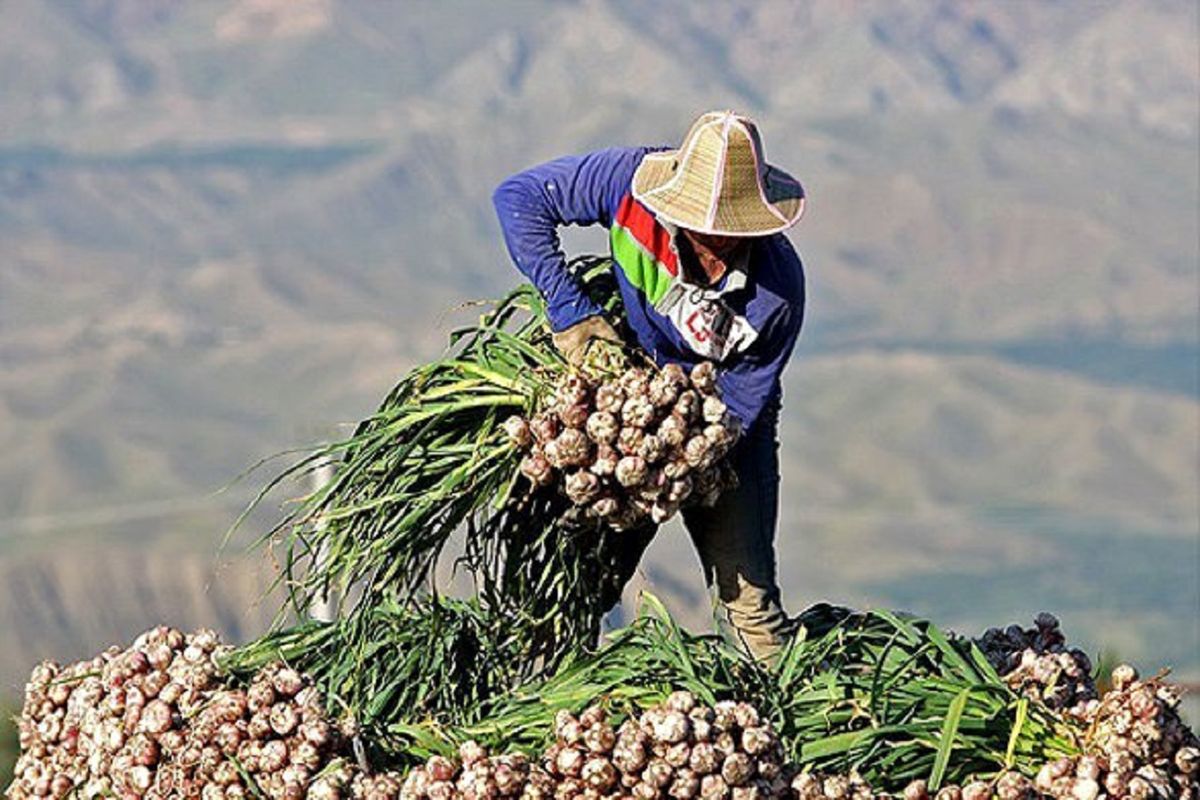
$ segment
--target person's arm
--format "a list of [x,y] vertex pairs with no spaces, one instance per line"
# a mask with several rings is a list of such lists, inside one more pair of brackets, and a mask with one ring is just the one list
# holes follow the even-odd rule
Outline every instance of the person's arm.
[[729,368],[719,370],[717,380],[721,396],[733,417],[738,421],[743,432],[748,431],[755,423],[771,397],[780,390],[782,372],[789,361],[802,324],[803,316],[803,299],[797,304],[786,306],[775,316],[742,358]]
[[588,318],[601,314],[600,307],[589,299],[578,282],[568,273],[557,230],[559,226],[571,224],[610,226],[615,209],[621,198],[629,189],[632,176],[648,148],[611,148],[579,156],[568,156],[536,166],[512,176],[502,182],[493,194],[493,201],[508,250],[515,265],[537,288],[546,301],[549,321],[554,332],[562,332]]

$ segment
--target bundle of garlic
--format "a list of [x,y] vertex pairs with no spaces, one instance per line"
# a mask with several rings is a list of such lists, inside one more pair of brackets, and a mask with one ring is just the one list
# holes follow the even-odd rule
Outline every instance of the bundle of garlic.
[[[1010,771],[989,780],[975,780],[963,786],[943,786],[936,794],[929,792],[924,781],[915,781],[903,791],[904,800],[1026,800],[1197,800],[1200,796],[1200,741],[1178,716],[1178,690],[1157,679],[1139,681],[1132,667],[1122,665],[1112,672],[1113,689],[1087,708],[1085,753],[1059,758],[1042,765],[1034,780]],[[1042,631],[1052,631],[1056,626],[1049,624],[1049,615],[1040,615]]]
[[976,642],[993,667],[1014,690],[1077,719],[1084,719],[1094,712],[1097,705],[1097,690],[1091,674],[1091,661],[1082,650],[1068,647],[1058,619],[1053,614],[1042,612],[1036,616],[1034,628],[1024,629],[1018,625],[988,629]]
[[[197,784],[213,795],[219,786],[227,798],[251,792],[251,786],[273,800],[292,800],[311,792],[326,798],[338,797],[353,773],[339,758],[346,749],[340,732],[325,715],[320,697],[307,679],[294,670],[275,663],[256,674],[247,689],[227,688],[212,692],[204,708],[188,720],[184,732],[185,747],[160,775],[156,787],[163,797],[176,791],[188,797]],[[317,773],[323,772],[321,781],[314,786]]]
[[158,628],[141,635],[127,651],[112,648],[93,659],[62,667],[46,661],[35,668],[25,689],[25,702],[18,724],[21,752],[7,796],[16,800],[27,797],[61,797],[72,791],[88,797],[110,794],[142,796],[152,790],[160,763],[183,753],[188,741],[181,722],[200,712],[215,685],[216,673],[213,658],[220,644],[215,634],[204,629],[188,636],[170,628]]
[[1087,800],[1102,797],[1112,798],[1197,800],[1200,796],[1200,739],[1179,717],[1179,690],[1157,678],[1139,680],[1135,669],[1121,664],[1111,674],[1112,689],[1104,695],[1090,717],[1084,755],[1059,760],[1046,765],[1037,776],[1037,788],[1054,797]]
[[796,800],[875,800],[880,796],[872,790],[871,786],[856,773],[845,775],[802,772],[793,777],[790,785]]
[[690,692],[676,691],[664,703],[630,718],[614,730],[600,706],[590,707],[577,717],[563,711],[556,719],[556,740],[546,752],[541,765],[556,781],[555,798],[618,796],[649,800],[660,798],[720,800],[726,798],[749,800],[787,795],[782,749],[770,724],[760,719],[757,710],[749,704],[724,701],[711,706],[700,704]]
[[519,469],[534,487],[556,486],[584,518],[601,519],[618,531],[643,524],[665,522],[687,503],[713,504],[722,491],[737,481],[724,459],[737,437],[737,427],[717,393],[715,366],[704,361],[687,373],[677,363],[658,370],[632,366],[616,377],[596,380],[577,372],[563,378],[548,407],[528,419],[519,416],[509,417],[504,426],[513,444],[525,454]]
[[614,727],[602,706],[590,706],[577,716],[565,710],[555,718],[555,741],[533,762],[519,754],[489,757],[486,751],[472,741],[461,745],[458,762],[436,755],[407,775],[400,800],[490,800],[519,797],[523,800],[584,800],[601,798],[743,800],[789,797],[780,745],[769,723],[762,722],[755,708],[747,703],[721,702],[712,707],[699,704],[691,693],[677,690],[664,703],[628,717],[619,727]]
[[[1043,796],[1035,790],[1032,780],[1014,771],[1005,771],[987,780],[972,780],[961,786],[952,784],[944,785],[935,792],[930,790],[926,781],[922,780],[913,781],[906,786],[900,796],[903,800],[1034,800]],[[890,795],[875,795],[882,800]]]
[[[350,796],[356,800],[396,800],[401,796],[402,788],[402,782],[399,776],[393,772],[370,774],[355,772],[350,782],[351,791]],[[332,785],[331,791],[341,791],[344,786],[344,776],[339,776],[337,785]],[[312,800],[323,800],[327,796],[323,794]]]
[[356,771],[346,764],[347,743],[323,712],[315,690],[303,676],[279,664],[257,673],[247,689],[237,688],[221,680],[216,663],[225,650],[215,633],[204,629],[187,636],[177,630],[160,626],[139,636],[129,649],[112,648],[96,658],[63,667],[47,661],[35,668],[26,686],[24,707],[18,723],[21,751],[7,796],[12,800],[40,797],[64,798],[71,793],[86,798],[115,795],[124,798],[201,798],[211,800],[264,796],[273,800],[335,800],[347,794]]
[[411,770],[405,779],[399,795],[400,800],[490,800],[522,797],[527,800],[553,796],[553,780],[543,771],[531,767],[530,759],[520,754],[489,756],[486,750],[472,740],[460,745],[458,761],[441,756],[433,756],[426,763]]

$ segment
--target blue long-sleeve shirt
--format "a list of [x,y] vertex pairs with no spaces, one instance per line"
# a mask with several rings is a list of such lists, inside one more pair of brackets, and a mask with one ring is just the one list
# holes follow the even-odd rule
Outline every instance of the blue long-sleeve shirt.
[[687,367],[706,359],[716,361],[722,398],[745,429],[753,425],[766,405],[781,395],[781,374],[788,361],[803,323],[805,296],[803,268],[799,258],[783,233],[753,238],[743,265],[728,272],[717,286],[707,288],[687,281],[680,266],[674,227],[659,220],[631,195],[632,176],[645,154],[659,148],[611,148],[582,155],[559,158],[511,176],[494,191],[493,200],[507,246],[515,265],[544,295],[551,327],[558,332],[602,311],[567,271],[557,231],[560,226],[601,224],[608,229],[616,276],[629,324],[639,343],[660,365],[673,361]]

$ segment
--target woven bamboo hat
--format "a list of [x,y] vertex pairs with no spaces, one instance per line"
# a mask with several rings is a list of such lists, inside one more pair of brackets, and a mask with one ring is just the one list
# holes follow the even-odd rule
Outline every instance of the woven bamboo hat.
[[800,183],[790,175],[766,163],[756,123],[729,110],[703,114],[692,126],[679,149],[647,154],[635,172],[632,183],[632,195],[661,219],[695,232],[731,236],[759,236],[783,231],[796,223],[804,212],[804,192]]

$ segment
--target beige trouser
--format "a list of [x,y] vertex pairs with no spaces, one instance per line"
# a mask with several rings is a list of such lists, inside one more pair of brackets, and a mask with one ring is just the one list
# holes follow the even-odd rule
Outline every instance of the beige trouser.
[[[739,486],[724,493],[714,508],[692,507],[683,512],[685,526],[700,557],[708,587],[715,592],[729,633],[740,641],[747,651],[760,660],[773,658],[791,634],[792,624],[782,608],[777,580],[774,542],[778,513],[779,472],[777,431],[778,405],[772,403],[729,455],[739,478]],[[616,565],[611,583],[605,586],[602,597],[606,609],[620,601],[621,590],[634,573],[643,553],[658,529],[654,525],[612,536],[611,552],[605,555]]]

